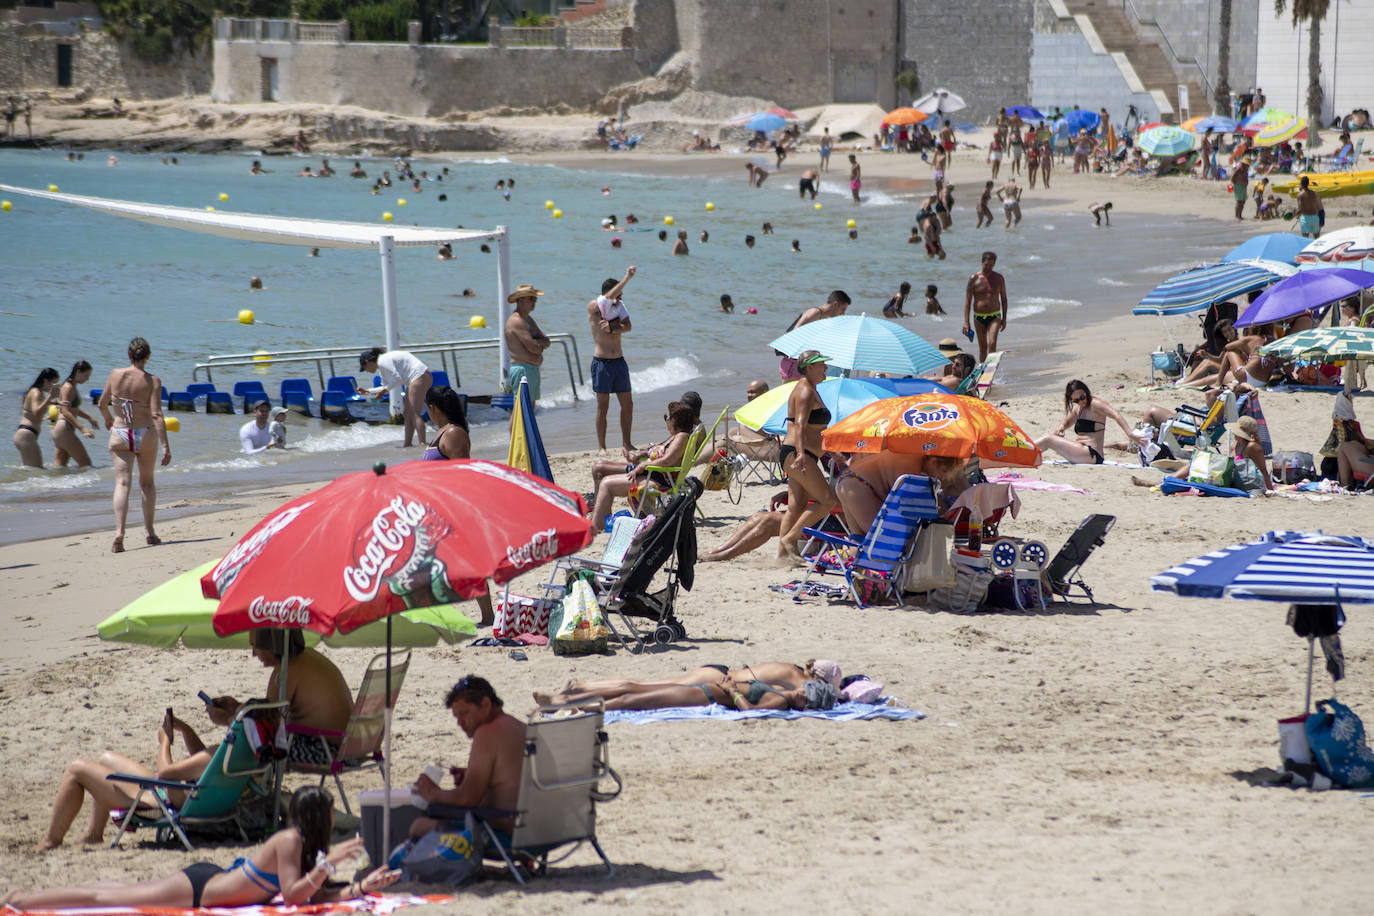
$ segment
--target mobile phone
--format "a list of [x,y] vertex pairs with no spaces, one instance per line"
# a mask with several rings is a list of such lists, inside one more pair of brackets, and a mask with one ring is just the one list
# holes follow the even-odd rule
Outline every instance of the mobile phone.
[[199,690],[197,696],[207,705],[213,705],[213,699],[204,690]]

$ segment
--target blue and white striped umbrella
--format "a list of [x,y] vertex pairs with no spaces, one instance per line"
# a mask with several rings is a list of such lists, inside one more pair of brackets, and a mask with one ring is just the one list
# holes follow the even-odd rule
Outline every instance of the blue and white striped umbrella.
[[772,348],[793,357],[807,350],[816,350],[829,357],[828,364],[844,368],[905,375],[917,375],[945,366],[949,361],[948,357],[924,339],[893,322],[865,315],[844,315],[815,321],[788,332],[771,342]]
[[1188,561],[1151,578],[1153,589],[1172,592],[1185,597],[1230,598],[1298,603],[1374,603],[1374,542],[1361,537],[1325,535],[1318,532],[1271,531],[1258,541],[1234,545]]
[[1203,310],[1216,302],[1223,301],[1238,295],[1267,287],[1282,278],[1280,273],[1254,264],[1236,263],[1222,263],[1202,266],[1172,277],[1150,291],[1131,312],[1136,315],[1174,315]]

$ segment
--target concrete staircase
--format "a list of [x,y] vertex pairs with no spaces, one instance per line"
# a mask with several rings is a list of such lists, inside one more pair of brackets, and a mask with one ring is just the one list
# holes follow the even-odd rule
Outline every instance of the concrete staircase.
[[1063,5],[1073,14],[1086,16],[1109,52],[1124,53],[1146,90],[1163,92],[1176,114],[1171,120],[1179,122],[1185,118],[1179,107],[1178,84],[1186,85],[1189,97],[1190,115],[1195,116],[1211,113],[1211,102],[1194,68],[1184,65],[1175,70],[1166,47],[1148,37],[1156,31],[1148,27],[1138,30],[1130,13],[1123,10],[1121,0],[1063,0]]

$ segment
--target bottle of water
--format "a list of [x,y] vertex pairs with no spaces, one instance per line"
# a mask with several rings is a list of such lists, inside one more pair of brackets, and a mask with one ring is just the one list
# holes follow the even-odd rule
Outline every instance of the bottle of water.
[[980,551],[982,546],[983,526],[983,517],[980,509],[975,505],[970,512],[968,535],[968,551]]

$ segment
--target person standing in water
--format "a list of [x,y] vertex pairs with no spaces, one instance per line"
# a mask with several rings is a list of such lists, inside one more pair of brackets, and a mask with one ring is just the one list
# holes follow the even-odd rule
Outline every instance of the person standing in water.
[[[92,373],[92,366],[86,360],[79,360],[74,364],[70,373],[59,387],[55,398],[59,411],[59,417],[51,432],[56,449],[55,464],[65,468],[73,459],[77,467],[90,467],[91,459],[80,437],[93,438],[97,423],[96,419],[80,409],[81,397],[77,386],[88,381]],[[80,424],[83,418],[90,426]]]
[[997,350],[999,333],[1007,326],[1008,303],[1004,276],[993,269],[997,258],[996,252],[986,251],[982,254],[980,270],[971,276],[966,286],[966,297],[964,312],[963,332],[967,335],[971,328],[971,322],[976,331],[979,348],[979,363],[985,361],[989,353]]
[[123,553],[128,501],[134,472],[137,467],[147,544],[151,547],[162,543],[154,529],[156,494],[154,479],[157,444],[161,445],[161,466],[169,465],[172,457],[161,405],[161,379],[145,371],[151,352],[148,341],[136,336],[128,345],[129,366],[112,371],[108,377],[98,405],[110,435],[108,445],[115,467],[115,485],[113,502],[116,524],[112,553]]
[[56,369],[49,367],[41,371],[24,395],[21,419],[13,436],[13,442],[20,454],[22,463],[28,467],[43,468],[42,453],[38,438],[38,429],[54,399],[53,390],[59,377]]

